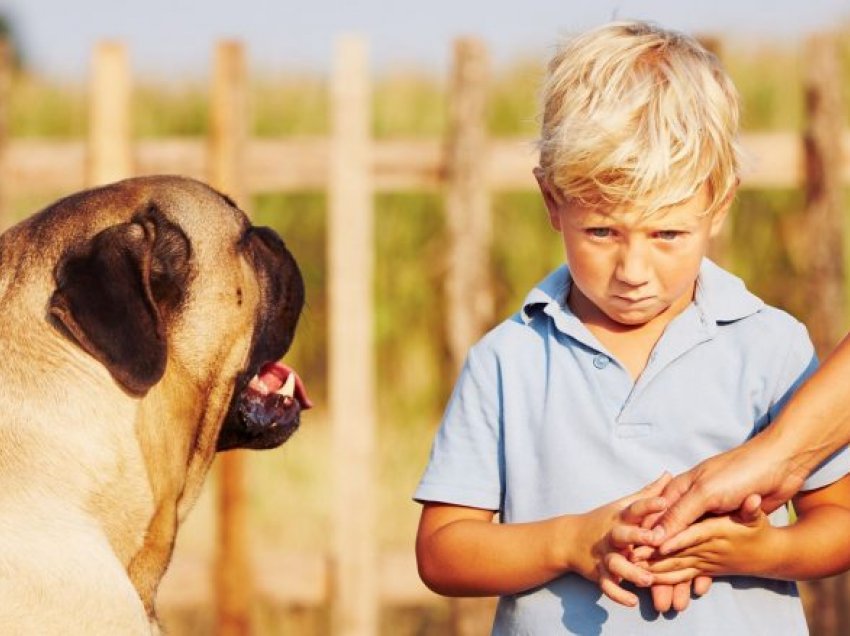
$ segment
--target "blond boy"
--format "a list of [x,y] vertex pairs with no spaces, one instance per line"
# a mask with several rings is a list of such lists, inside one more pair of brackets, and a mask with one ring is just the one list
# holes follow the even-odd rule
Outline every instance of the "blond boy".
[[[430,462],[414,498],[424,504],[416,544],[421,578],[434,590],[445,595],[500,595],[494,634],[790,634],[807,632],[793,579],[823,576],[850,566],[848,455],[835,456],[812,475],[795,502],[800,519],[790,527],[784,509],[767,518],[756,511],[697,523],[679,543],[684,551],[656,562],[633,562],[631,548],[652,538],[640,525],[644,517],[665,507],[659,495],[667,477],[638,490],[664,469],[679,473],[705,458],[738,445],[770,423],[787,398],[815,367],[812,345],[802,324],[750,294],[740,281],[705,258],[709,240],[721,229],[738,182],[738,104],[734,87],[713,57],[688,37],[641,22],[609,24],[575,38],[553,57],[545,86],[538,179],[551,224],[561,234],[568,262],[530,291],[521,310],[472,347],[435,440]],[[684,611],[660,616],[653,607],[685,609],[692,579],[703,574],[719,575],[710,591]],[[671,600],[668,584],[681,584]]]

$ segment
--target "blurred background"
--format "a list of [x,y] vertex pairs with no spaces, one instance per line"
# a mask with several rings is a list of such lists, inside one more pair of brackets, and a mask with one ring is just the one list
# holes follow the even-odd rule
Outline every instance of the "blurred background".
[[[614,18],[645,18],[695,34],[722,59],[741,92],[747,167],[730,222],[711,254],[769,302],[804,319],[823,354],[848,330],[847,223],[850,174],[850,9],[845,0],[688,3],[656,0],[625,3],[526,0],[520,4],[434,1],[427,4],[316,0],[312,3],[157,0],[128,4],[96,0],[2,0],[0,12],[0,223],[4,228],[68,192],[131,175],[170,172],[203,178],[232,195],[257,222],[277,228],[299,261],[308,285],[308,301],[288,363],[300,371],[316,404],[291,442],[274,451],[219,456],[203,495],[179,533],[177,549],[159,596],[159,612],[168,634],[488,634],[492,599],[447,601],[431,594],[418,581],[412,549],[419,509],[409,498],[426,463],[430,442],[466,347],[484,331],[517,310],[527,290],[562,261],[560,242],[550,230],[532,178],[538,87],[544,63],[560,37]],[[850,634],[850,596],[844,576],[804,586],[803,593],[813,634]]]

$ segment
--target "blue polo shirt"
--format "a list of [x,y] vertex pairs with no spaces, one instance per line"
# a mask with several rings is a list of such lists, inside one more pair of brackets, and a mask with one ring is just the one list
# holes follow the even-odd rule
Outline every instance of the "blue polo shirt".
[[[787,313],[764,304],[736,278],[706,259],[700,270],[694,301],[667,326],[637,382],[570,310],[565,302],[571,281],[567,266],[557,269],[528,294],[521,311],[491,331],[470,350],[435,439],[429,463],[414,497],[419,501],[433,501],[499,511],[501,523],[519,523],[585,512],[638,490],[667,470],[676,474],[717,453],[736,447],[770,423],[796,388],[816,367],[816,357],[804,326]],[[638,590],[639,608],[625,608],[603,597],[596,584],[569,573],[539,588],[500,598],[493,634],[611,634],[764,635],[808,633],[795,583],[749,577],[718,577],[707,595],[694,601],[684,613],[656,613],[648,590]],[[850,471],[850,458],[845,450],[824,463],[806,482],[804,490],[828,485]],[[784,507],[770,516],[774,526],[788,523]]]

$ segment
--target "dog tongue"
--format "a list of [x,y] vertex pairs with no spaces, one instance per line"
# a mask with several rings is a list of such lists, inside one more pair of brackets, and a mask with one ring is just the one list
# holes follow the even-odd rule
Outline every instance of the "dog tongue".
[[294,376],[294,391],[293,396],[299,403],[303,411],[314,406],[307,395],[305,386],[296,372],[285,364],[278,362],[268,362],[263,365],[258,374],[253,377],[248,387],[264,395],[277,392],[284,384],[290,376]]

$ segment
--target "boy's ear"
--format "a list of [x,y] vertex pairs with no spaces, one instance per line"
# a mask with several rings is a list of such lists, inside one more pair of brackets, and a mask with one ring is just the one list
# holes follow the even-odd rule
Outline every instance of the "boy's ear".
[[556,231],[561,231],[560,210],[560,203],[554,192],[546,179],[542,168],[538,166],[533,169],[533,173],[536,179],[542,195],[547,211],[550,223]]
[[710,237],[713,238],[719,234],[727,217],[738,188],[740,181],[739,179],[727,195],[718,209],[712,215],[710,231]]

